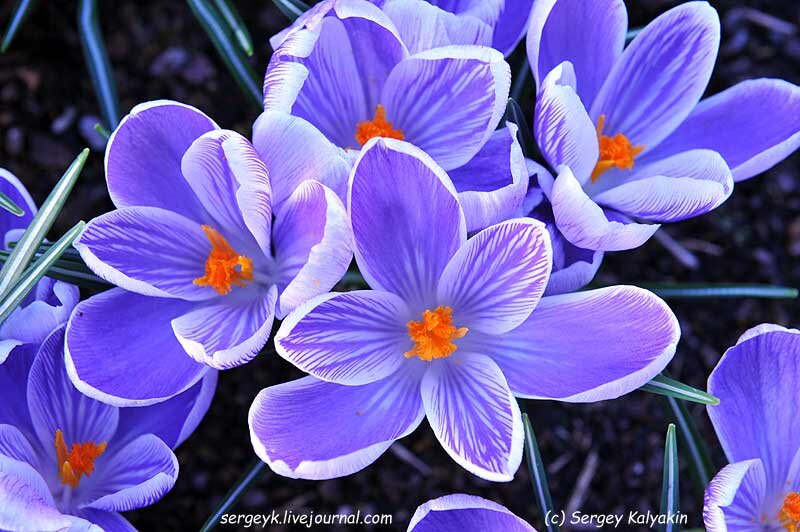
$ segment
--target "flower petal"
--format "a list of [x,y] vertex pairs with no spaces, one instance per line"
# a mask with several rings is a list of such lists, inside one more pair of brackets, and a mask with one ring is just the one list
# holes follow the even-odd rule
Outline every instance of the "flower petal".
[[755,459],[733,463],[724,467],[712,480],[705,491],[703,517],[707,532],[751,531],[757,523],[761,523],[763,519],[766,494],[766,480],[762,460]]
[[303,181],[311,179],[321,182],[342,198],[346,197],[347,181],[351,165],[347,161],[341,149],[336,146],[309,122],[301,118],[277,111],[264,111],[253,125],[253,144],[268,169],[273,192],[273,205],[280,206]]
[[28,344],[15,347],[4,363],[0,364],[0,388],[3,392],[3,401],[0,401],[0,424],[7,424],[12,425],[22,430],[31,437],[34,437],[33,428],[28,410],[26,395],[28,377],[32,363],[36,356],[39,346],[38,344]]
[[178,461],[169,447],[155,435],[145,433],[115,452],[111,450],[97,460],[96,471],[92,476],[84,480],[85,484],[81,493],[82,507],[115,512],[127,511],[147,506],[156,502],[173,487],[178,475]]
[[552,70],[544,80],[537,100],[534,127],[537,143],[548,162],[554,168],[563,165],[570,167],[581,184],[587,183],[599,158],[599,147],[596,129],[587,112],[575,91],[575,75],[571,63],[561,63]]
[[642,386],[663,370],[673,356],[681,333],[676,317],[662,300],[644,289],[628,286],[616,286],[601,289],[543,298],[531,316],[523,325],[503,336],[472,335],[470,349],[490,355],[503,371],[514,394],[524,398],[553,399],[571,402],[591,402],[616,398]]
[[720,152],[730,167],[735,181],[745,180],[764,172],[788,156],[800,146],[800,87],[779,79],[758,79],[745,81],[700,102],[685,121],[669,137],[659,144],[653,156],[666,156],[693,149],[708,149]]
[[0,191],[10,198],[16,205],[23,209],[24,213],[22,216],[17,216],[4,210],[0,210],[0,235],[4,235],[9,231],[15,229],[22,229],[26,228],[37,211],[36,206],[26,188],[19,180],[16,176],[4,168],[0,168]]
[[[13,344],[29,343],[39,345],[55,329],[66,322],[79,299],[79,291],[76,286],[44,277],[36,286],[36,293],[28,296],[36,299],[26,305],[18,307],[0,326],[0,338],[5,338]],[[0,354],[0,364],[4,357]]]
[[800,421],[797,417],[794,405],[800,404],[800,331],[785,329],[762,329],[758,335],[747,334],[736,346],[729,348],[709,378],[708,391],[720,399],[720,405],[708,407],[708,413],[726,455],[731,462],[760,458],[763,463],[769,493],[778,493],[787,477],[795,454],[800,447]]
[[512,217],[522,205],[529,183],[528,170],[525,159],[517,138],[517,126],[507,122],[506,127],[496,130],[485,145],[481,149],[468,163],[449,172],[450,177],[459,193],[458,197],[465,214],[468,231],[479,230]]
[[454,359],[449,358],[430,366],[423,379],[421,390],[427,418],[437,438],[451,457],[460,465],[475,475],[490,481],[511,481],[521,462],[524,433],[519,408],[499,367],[487,356],[469,353]]
[[73,383],[82,393],[116,406],[144,406],[160,402],[187,390],[204,376],[209,367],[198,363],[187,355],[172,331],[170,321],[191,309],[193,304],[177,300],[146,297],[116,288],[94,296],[80,303],[68,323],[66,334],[66,360],[68,372]]
[[605,115],[604,131],[606,135],[624,134],[633,144],[653,148],[677,128],[697,105],[710,79],[720,43],[720,23],[716,10],[705,2],[688,2],[671,9],[648,24],[626,49],[608,76],[591,108],[591,117],[596,121],[600,115]]
[[[77,515],[99,528],[100,530],[91,528],[86,532],[98,532],[102,531],[109,532],[136,532],[136,530],[120,513],[97,510],[89,508],[85,508],[77,512]],[[69,532],[81,532],[70,528]]]
[[186,313],[173,319],[171,323],[175,336],[187,353],[198,362],[217,369],[227,369],[241,365],[253,359],[267,342],[271,333],[277,301],[277,287],[270,286],[238,298],[218,298],[195,306]]
[[453,494],[431,500],[418,507],[409,525],[408,532],[478,532],[493,531],[514,532],[536,532],[531,526],[504,507],[491,501],[479,497],[462,494]]
[[443,272],[438,287],[438,297],[440,302],[453,308],[455,312],[455,322],[462,326],[492,334],[507,333],[525,321],[537,305],[546,287],[552,265],[552,252],[549,237],[543,223],[531,218],[517,218],[489,227],[471,238],[456,253]]
[[118,286],[146,296],[171,297],[192,300],[209,299],[217,295],[212,287],[195,285],[194,280],[203,277],[205,273],[205,264],[210,248],[210,244],[200,224],[174,212],[152,207],[130,207],[110,212],[94,219],[89,223],[74,244],[86,263],[97,275]]
[[412,311],[420,310],[433,299],[440,274],[447,263],[461,244],[466,241],[466,224],[453,185],[446,173],[425,153],[408,143],[380,138],[369,142],[362,151],[353,171],[349,195],[350,216],[355,238],[355,255],[360,270],[371,287],[395,293],[412,306]]
[[446,170],[462,166],[475,156],[492,135],[504,113],[510,88],[510,68],[500,52],[490,48],[475,46],[447,46],[418,53],[402,61],[394,68],[386,81],[380,101],[385,107],[388,121],[404,132],[404,139],[421,148]]
[[587,109],[591,107],[596,96],[612,68],[622,53],[625,42],[628,20],[625,5],[622,0],[537,0],[533,5],[526,43],[528,56],[536,82],[540,86],[546,75],[561,62],[568,61],[573,64],[578,82],[578,93]]
[[406,329],[405,324],[411,317],[405,303],[395,295],[387,292],[363,290],[351,292],[326,294],[308,301],[285,319],[275,337],[275,347],[278,354],[302,370],[322,380],[347,385],[363,385],[383,379],[394,373],[406,360],[403,354],[412,348]]
[[275,226],[274,254],[278,271],[279,308],[276,316],[281,319],[299,305],[313,297],[331,290],[342,278],[352,260],[353,238],[345,206],[332,190],[315,181],[304,181],[284,203],[278,214]]
[[517,45],[523,38],[527,29],[533,6],[535,0],[505,0],[498,15],[497,21],[494,25],[494,31],[492,41],[492,47],[499,50],[508,56],[513,52]]
[[64,363],[64,326],[52,333],[42,345],[33,363],[28,377],[27,400],[34,429],[43,448],[49,449],[54,447],[56,431],[61,430],[67,444],[89,442],[99,443],[109,441],[116,431],[118,422],[118,409],[90,398],[79,392],[69,380]]
[[130,408],[122,408],[119,412],[119,425],[112,445],[120,445],[128,442],[143,434],[154,434],[172,448],[176,448],[192,434],[204,417],[211,403],[216,388],[218,371],[208,371],[200,381],[187,390],[163,402],[146,407]]
[[[363,386],[346,386],[328,383],[309,377],[266,388],[256,398],[248,414],[251,438],[256,454],[278,474],[289,477],[316,480],[335,478],[355,473],[373,462],[390,447],[393,442],[413,432],[425,416],[419,393],[419,377],[409,372],[397,372],[391,377]],[[324,415],[309,416],[308,412],[324,412]]]
[[733,177],[724,159],[716,152],[708,150],[691,150],[635,168],[635,176],[610,189],[594,194],[593,198],[597,203],[634,217],[657,222],[674,222],[701,215],[714,209],[723,203],[733,191]]
[[219,128],[212,120],[195,108],[178,102],[163,100],[158,100],[138,105],[122,120],[109,139],[105,156],[105,168],[109,193],[116,207],[149,206],[170,210],[196,220],[203,210],[181,173],[181,158],[193,141],[204,133]]
[[70,519],[58,511],[45,481],[38,472],[26,463],[0,456],[0,527],[4,530],[35,530],[45,532],[62,530],[70,526]]
[[0,424],[0,457],[8,458],[29,464],[35,469],[39,470],[40,461],[36,452],[27,438],[18,428],[12,425],[4,424]]
[[549,195],[557,227],[565,237],[574,245],[584,249],[606,251],[619,251],[633,249],[643,244],[661,227],[656,224],[649,225],[630,222],[610,212],[606,212],[586,194],[570,169],[566,166],[558,168],[559,174],[553,184]]

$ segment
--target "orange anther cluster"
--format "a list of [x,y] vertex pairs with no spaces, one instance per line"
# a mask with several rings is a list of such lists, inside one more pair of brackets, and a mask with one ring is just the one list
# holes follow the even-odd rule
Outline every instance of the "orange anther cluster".
[[614,167],[625,170],[629,170],[633,168],[635,159],[645,148],[644,146],[634,146],[629,139],[625,135],[620,133],[612,137],[604,135],[603,131],[605,120],[605,115],[601,115],[598,120],[597,128],[600,156],[591,176],[591,182],[596,182],[603,173]]
[[73,443],[71,450],[68,451],[62,431],[58,429],[55,435],[55,442],[58,471],[59,480],[64,484],[76,488],[79,484],[82,475],[90,476],[95,469],[94,464],[95,460],[105,451],[107,443],[103,442],[98,445],[92,442],[78,443]]
[[425,310],[421,321],[409,321],[407,324],[409,337],[415,344],[411,350],[405,353],[405,357],[410,358],[415,356],[425,361],[429,361],[450,356],[457,350],[457,346],[452,341],[463,337],[468,333],[468,328],[457,328],[452,323],[452,308],[445,306],[440,306],[433,310]]
[[358,123],[356,129],[355,137],[358,143],[363,146],[366,142],[375,137],[386,137],[400,140],[404,140],[404,135],[403,130],[395,129],[392,123],[386,119],[386,111],[383,105],[378,104],[376,108],[375,115],[372,120],[364,121]]
[[231,292],[233,286],[245,286],[247,281],[253,281],[252,262],[250,258],[237,254],[222,235],[210,226],[204,224],[202,228],[211,244],[212,248],[205,262],[205,275],[194,280],[194,284],[201,286],[209,286],[213,288],[221,295],[226,295]]

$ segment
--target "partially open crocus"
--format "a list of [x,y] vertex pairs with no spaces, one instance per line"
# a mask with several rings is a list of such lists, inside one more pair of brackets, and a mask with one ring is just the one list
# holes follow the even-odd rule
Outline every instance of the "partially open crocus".
[[[469,230],[480,229],[512,216],[521,204],[528,182],[524,159],[513,126],[496,130],[506,107],[510,84],[510,68],[499,51],[485,46],[459,45],[427,47],[403,38],[403,27],[419,36],[419,23],[409,17],[399,29],[389,15],[367,0],[330,0],[313,7],[300,23],[287,32],[271,58],[264,82],[264,107],[268,111],[295,115],[314,127],[330,142],[346,151],[351,161],[371,138],[381,137],[405,140],[424,150],[450,174],[457,191],[461,194]],[[254,144],[259,147],[261,123],[254,125]],[[424,48],[415,52],[411,46]]]
[[[0,325],[0,365],[6,359],[15,347],[25,344],[39,344],[59,325],[65,322],[80,297],[76,286],[44,277],[23,301],[21,305]],[[3,243],[3,248],[7,249],[10,242],[17,241],[37,211],[36,206],[23,184],[9,171],[0,168],[0,190],[24,211],[21,217],[0,208],[0,237]]]
[[464,215],[453,184],[443,169],[422,151],[408,143],[390,139],[370,140],[356,163],[350,183],[349,206],[357,264],[372,290],[322,295],[302,305],[286,318],[275,338],[276,352],[312,376],[264,389],[252,404],[249,421],[255,452],[278,474],[295,478],[324,479],[357,472],[378,458],[394,441],[412,432],[425,417],[449,456],[469,471],[491,481],[511,480],[521,461],[523,434],[520,411],[514,396],[581,402],[614,398],[641,386],[663,369],[674,353],[679,336],[678,322],[663,301],[643,289],[621,286],[542,299],[551,268],[551,248],[544,224],[530,218],[515,218],[489,227],[468,240]]
[[797,406],[800,402],[800,331],[765,323],[748,331],[725,354],[709,378],[708,391],[720,399],[720,405],[708,407],[708,413],[721,444],[730,463],[717,474],[708,486],[705,496],[704,521],[708,532],[781,531],[795,532],[800,529],[800,420],[797,414]]
[[462,494],[452,494],[431,500],[418,507],[408,527],[408,532],[485,532],[489,531],[516,532],[536,532],[534,528],[506,508],[496,503],[479,497]]
[[199,382],[178,396],[159,405],[137,409],[120,409],[98,402],[78,392],[68,378],[64,363],[64,326],[51,333],[41,346],[29,344],[16,348],[0,369],[0,529],[50,531],[64,530],[129,531],[134,529],[119,513],[153,504],[172,488],[178,475],[178,462],[172,450],[190,435],[202,419],[209,405],[215,389],[217,372],[210,372]]
[[85,393],[120,406],[148,404],[169,398],[195,384],[209,368],[225,369],[250,361],[267,342],[276,315],[279,319],[308,298],[329,291],[343,275],[352,257],[350,231],[344,207],[337,195],[316,181],[305,180],[277,206],[272,198],[272,184],[285,179],[280,171],[273,172],[262,162],[249,142],[235,132],[222,130],[198,110],[175,102],[157,102],[136,107],[110,138],[105,158],[109,191],[118,209],[91,221],[75,243],[87,265],[100,276],[120,287],[100,294],[81,303],[69,322],[67,333],[67,366],[77,387]]
[[733,182],[747,179],[773,166],[800,146],[800,88],[779,79],[748,80],[701,102],[718,52],[720,30],[717,12],[705,2],[688,2],[670,10],[649,23],[625,49],[627,14],[622,0],[544,0],[535,4],[527,39],[528,55],[539,89],[534,130],[542,152],[559,175],[553,182],[542,182],[561,231],[572,243],[587,249],[618,250],[641,246],[659,227],[631,221],[672,222],[703,214],[719,206],[732,192]]

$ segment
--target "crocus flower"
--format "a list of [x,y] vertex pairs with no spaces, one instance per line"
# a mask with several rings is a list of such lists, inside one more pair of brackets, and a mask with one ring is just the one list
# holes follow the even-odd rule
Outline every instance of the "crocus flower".
[[536,532],[534,528],[506,508],[496,503],[479,497],[462,494],[453,494],[431,500],[418,507],[408,527],[408,532],[481,532],[492,531],[515,532]]
[[[377,6],[365,0],[327,0],[312,8],[298,25],[288,31],[271,58],[264,82],[264,103],[266,111],[296,115],[314,127],[331,143],[344,150],[343,155],[348,161],[353,161],[364,144],[376,137],[403,139],[424,150],[450,174],[466,211],[468,230],[479,229],[510,217],[518,210],[527,189],[528,176],[514,125],[496,130],[506,106],[510,83],[510,68],[499,51],[484,46],[456,45],[429,47],[430,39],[421,44],[428,33],[421,31],[419,17],[406,17],[400,27]],[[261,134],[260,123],[254,125],[254,144],[259,147]]]
[[135,529],[118,513],[153,504],[172,488],[178,475],[178,462],[172,450],[190,435],[202,419],[210,403],[216,384],[216,372],[210,372],[199,382],[175,398],[156,406],[130,409],[120,409],[98,402],[78,392],[68,378],[64,363],[64,326],[56,330],[39,346],[29,344],[16,348],[0,370],[0,529],[14,531],[130,531]]
[[558,227],[567,239],[581,248],[612,251],[638,247],[658,229],[658,224],[633,223],[632,219],[650,222],[672,222],[703,214],[719,206],[731,194],[734,182],[752,177],[782,160],[800,145],[800,88],[783,81],[765,79],[748,81],[700,102],[710,78],[719,47],[720,29],[717,12],[705,2],[689,2],[675,7],[654,20],[623,50],[627,27],[627,16],[623,0],[544,0],[535,4],[527,39],[528,55],[539,89],[535,122],[536,138],[545,157],[558,174],[555,180],[539,181],[551,204]]
[[[67,367],[76,386],[86,394],[119,406],[151,404],[178,394],[198,381],[211,368],[224,369],[245,363],[256,355],[268,340],[275,315],[280,318],[308,298],[328,291],[343,276],[352,257],[350,232],[343,204],[334,193],[314,180],[302,181],[290,195],[285,192],[285,165],[264,165],[248,141],[233,131],[221,130],[199,110],[173,102],[155,102],[137,107],[124,119],[109,141],[106,154],[108,189],[117,209],[91,221],[74,244],[89,267],[98,275],[119,286],[80,303],[69,323],[67,333]],[[278,206],[271,196],[273,183],[285,198]]]
[[[39,344],[59,325],[65,322],[69,314],[79,299],[79,292],[75,286],[48,278],[43,278],[23,301],[21,305],[0,325],[0,365],[6,359],[15,347],[25,344]],[[21,217],[0,209],[0,235],[3,239],[3,248],[7,249],[10,242],[18,240],[37,211],[36,206],[23,184],[10,171],[0,168],[0,190],[25,211]]]
[[254,451],[278,474],[295,478],[321,479],[348,475],[372,463],[396,440],[412,432],[426,416],[442,446],[456,462],[478,476],[495,481],[510,481],[521,462],[523,435],[520,412],[514,396],[579,402],[609,399],[636,389],[661,371],[673,355],[679,336],[678,322],[663,301],[643,289],[620,286],[541,299],[551,270],[551,249],[543,223],[529,218],[512,219],[485,229],[468,240],[464,215],[451,179],[431,157],[407,142],[378,138],[368,142],[354,168],[349,191],[349,210],[358,267],[373,290],[328,294],[308,301],[287,317],[275,337],[276,352],[311,376],[261,390],[248,415]]
[[800,420],[797,415],[797,406],[800,402],[800,331],[765,323],[748,331],[725,354],[709,378],[708,391],[720,399],[720,405],[708,407],[708,413],[721,444],[730,463],[718,473],[708,486],[705,496],[704,521],[708,532],[783,531],[795,532],[800,529]]

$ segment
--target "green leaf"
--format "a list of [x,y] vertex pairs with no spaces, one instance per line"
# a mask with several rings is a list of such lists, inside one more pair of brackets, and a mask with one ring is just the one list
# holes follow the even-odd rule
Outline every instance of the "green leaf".
[[108,141],[111,135],[111,132],[100,123],[98,122],[99,123],[95,123],[94,128],[96,132],[104,138],[104,140]]
[[709,405],[715,405],[719,404],[719,399],[703,391],[685,384],[661,374],[659,374],[648,383],[641,387],[640,390],[659,395],[667,396],[686,401]]
[[38,1],[35,0],[18,0],[12,12],[6,31],[0,44],[0,53],[5,53],[25,20],[33,10]]
[[0,298],[4,298],[16,283],[22,273],[27,267],[62,208],[68,197],[82,169],[89,154],[87,147],[76,158],[53,189],[33,219],[0,271]]
[[798,298],[798,289],[790,287],[754,284],[695,284],[689,283],[685,284],[669,283],[637,283],[637,285],[648,290],[665,299],[681,299],[704,298],[718,299],[733,298],[794,299]]
[[249,56],[253,56],[253,46],[251,37],[243,21],[234,7],[228,0],[215,0],[216,7],[231,30],[243,51]]
[[258,479],[261,474],[266,470],[266,464],[259,459],[255,459],[250,465],[247,470],[225,496],[221,503],[204,524],[201,528],[199,532],[207,532],[214,529],[219,523],[222,516],[228,512]]
[[85,226],[85,222],[79,222],[66,233],[25,271],[16,284],[0,302],[0,324],[4,322],[19,305],[65,250],[69,248]]
[[678,517],[680,509],[679,486],[679,472],[678,451],[674,424],[670,424],[667,431],[664,452],[664,463],[660,515],[666,517],[665,523],[659,523],[657,529],[661,532],[678,532],[680,528],[678,524],[674,523],[670,523],[670,515],[674,519]]
[[523,413],[522,416],[525,433],[525,454],[537,505],[547,528],[548,532],[559,532],[558,519],[553,519],[554,516],[558,515],[554,510],[545,469],[541,457],[533,429],[527,413]]
[[690,469],[693,478],[693,482],[698,495],[702,497],[713,473],[713,467],[707,445],[700,436],[693,418],[688,411],[685,403],[672,397],[666,397],[670,410],[671,416],[678,428],[678,435],[682,446],[688,453]]
[[524,154],[527,158],[539,161],[543,160],[526,119],[519,105],[515,100],[510,98],[507,103],[505,116],[505,120],[512,122],[518,126],[518,138]]
[[5,210],[18,217],[22,217],[25,213],[25,210],[20,207],[9,197],[5,193],[0,192],[0,208]]
[[109,59],[100,28],[97,7],[97,0],[80,0],[78,12],[78,18],[79,32],[84,56],[103,117],[113,130],[120,122],[119,102]]
[[290,21],[294,21],[305,12],[311,8],[301,0],[273,0],[273,2],[276,6]]
[[208,35],[219,55],[233,76],[240,88],[248,98],[260,111],[263,107],[262,94],[259,83],[246,55],[239,45],[234,44],[232,32],[215,6],[208,0],[186,0],[201,25]]

